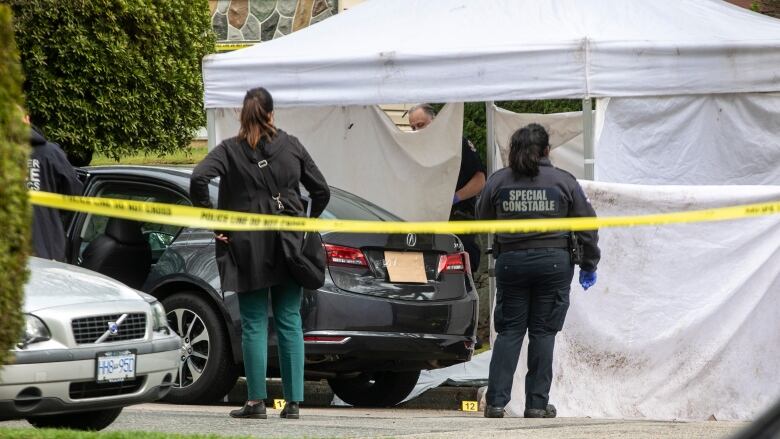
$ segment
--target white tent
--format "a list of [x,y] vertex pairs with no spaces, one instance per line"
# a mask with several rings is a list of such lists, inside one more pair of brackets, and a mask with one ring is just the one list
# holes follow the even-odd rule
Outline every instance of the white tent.
[[[420,102],[452,102],[562,98],[697,96],[728,93],[748,94],[748,110],[756,93],[780,92],[780,21],[718,0],[502,0],[480,1],[458,0],[387,0],[366,2],[339,15],[285,37],[226,54],[207,56],[204,60],[205,104],[209,117],[209,133],[215,133],[215,109],[240,108],[246,89],[263,85],[273,93],[277,107],[338,106]],[[665,182],[677,184],[778,184],[780,171],[757,170],[768,178],[715,182],[723,168],[714,167],[698,179],[681,179]],[[594,178],[593,121],[590,117],[590,98],[584,101],[585,177]],[[678,109],[689,113],[697,111],[690,100],[651,103],[653,111]],[[607,180],[620,182],[633,168],[622,172],[612,166]],[[631,144],[622,131],[607,133],[616,143]],[[675,157],[648,167],[647,173],[674,163]],[[698,103],[699,108],[707,105],[717,113],[719,102]],[[682,136],[686,143],[674,147],[687,147],[694,136]],[[654,178],[631,182],[660,184]],[[733,109],[740,114],[745,112],[744,102]],[[718,139],[720,133],[699,125],[698,130],[709,130]],[[678,124],[684,131],[690,122],[681,119]],[[774,126],[762,126],[762,132],[772,133]],[[684,171],[675,168],[666,175],[678,175]],[[780,109],[777,97],[769,107]],[[640,144],[640,152],[654,149]],[[211,134],[210,147],[218,140]],[[619,114],[621,102],[613,106]],[[722,141],[722,149],[731,143]]]
[[[382,125],[381,116],[359,106],[391,103],[488,101],[522,99],[583,98],[585,164],[593,165],[593,131],[590,98],[612,98],[612,102],[596,118],[624,117],[601,123],[614,143],[608,157],[619,167],[622,153],[633,147],[634,158],[646,151],[668,153],[668,160],[651,160],[648,171],[675,165],[677,145],[687,148],[704,132],[716,139],[720,112],[738,115],[728,125],[750,135],[759,126],[758,143],[777,142],[775,122],[763,120],[780,112],[780,86],[780,22],[717,0],[372,0],[300,32],[238,51],[204,58],[203,67],[210,137],[219,123],[228,134],[247,89],[261,85],[271,90],[278,108],[294,108],[279,120],[292,123],[291,114],[298,113],[299,124],[338,130],[324,138],[354,142],[349,151],[378,146],[363,141],[373,134],[366,121]],[[553,391],[563,416],[645,417],[743,419],[752,417],[780,392],[778,327],[777,319],[780,252],[772,239],[779,231],[775,218],[745,224],[705,225],[602,231],[604,259],[599,267],[599,285],[584,296],[575,284],[568,327],[559,339]],[[778,188],[656,187],[594,183],[584,185],[601,213],[622,214],[722,205],[747,200],[777,199]],[[441,145],[441,157],[412,158],[420,168],[453,180],[452,161],[459,156],[459,144]],[[674,135],[689,139],[663,150],[665,140],[677,137],[652,132],[663,127],[664,109],[685,108],[685,118],[676,119]],[[776,170],[780,148],[762,150],[755,163],[763,162],[765,179],[752,184],[767,184],[780,175]],[[698,184],[720,174],[728,155],[707,156],[707,145],[700,145],[708,171],[702,179],[667,183]],[[637,146],[631,130],[646,113],[651,121],[641,133],[658,149]],[[396,198],[412,205],[419,195],[412,187],[388,184]],[[315,136],[305,143],[318,163],[334,154],[318,147]],[[515,377],[513,411],[522,411],[522,377]],[[495,152],[493,112],[488,110],[488,154]],[[351,154],[345,166],[360,168],[360,154]],[[385,148],[402,135],[382,132]],[[705,123],[694,116],[699,107],[712,117]],[[412,150],[400,139],[396,156]],[[365,179],[346,190],[365,191]],[[756,172],[756,166],[746,166],[742,174]],[[649,360],[628,368],[636,358]],[[761,272],[749,273],[751,267],[762,267]],[[454,107],[447,118],[462,110]],[[752,183],[744,179],[730,183]],[[408,135],[431,136],[423,132]]]
[[230,53],[208,56],[203,61],[206,108],[240,108],[246,89],[261,85],[271,90],[279,107],[377,104],[419,102],[447,102],[596,97],[651,96],[780,91],[780,21],[716,0],[490,0],[384,0],[367,2],[316,25],[282,38]]

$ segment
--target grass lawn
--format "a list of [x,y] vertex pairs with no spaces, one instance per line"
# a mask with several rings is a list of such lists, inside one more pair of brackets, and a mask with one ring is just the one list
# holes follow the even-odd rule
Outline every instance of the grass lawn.
[[140,154],[122,157],[118,162],[112,158],[99,154],[95,154],[90,164],[91,166],[124,164],[127,165],[178,165],[195,164],[202,160],[208,152],[205,142],[194,141],[188,149],[171,154],[161,156]]
[[131,431],[123,432],[89,432],[60,429],[46,429],[24,428],[20,429],[0,428],[0,436],[4,439],[218,439],[216,438],[225,439],[225,436],[209,435],[182,435],[167,433],[156,433]]

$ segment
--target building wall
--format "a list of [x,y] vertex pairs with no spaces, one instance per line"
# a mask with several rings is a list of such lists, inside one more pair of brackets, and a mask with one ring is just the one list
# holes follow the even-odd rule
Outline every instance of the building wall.
[[337,0],[209,0],[212,24],[218,42],[247,43],[270,40],[316,23],[337,13],[338,9]]

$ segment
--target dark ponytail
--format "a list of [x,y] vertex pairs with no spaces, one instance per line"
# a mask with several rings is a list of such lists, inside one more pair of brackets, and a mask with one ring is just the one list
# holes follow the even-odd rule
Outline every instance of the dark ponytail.
[[240,128],[238,136],[239,140],[246,140],[249,145],[253,148],[257,146],[261,139],[265,138],[269,142],[276,134],[276,130],[274,126],[271,122],[271,114],[273,111],[273,100],[271,95],[264,87],[259,87],[248,90],[245,96],[240,117]]
[[516,176],[536,177],[539,173],[539,161],[548,155],[549,137],[545,129],[540,124],[532,123],[516,131],[512,136],[510,142],[509,165]]

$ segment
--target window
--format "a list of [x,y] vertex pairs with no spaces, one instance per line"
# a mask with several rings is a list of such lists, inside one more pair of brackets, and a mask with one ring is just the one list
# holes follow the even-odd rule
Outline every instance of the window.
[[399,218],[375,205],[363,199],[351,194],[337,190],[332,190],[330,202],[320,217],[324,219],[342,219],[357,220],[380,221],[399,221]]
[[[162,187],[150,184],[131,182],[109,181],[99,185],[93,196],[138,201],[163,203],[181,205],[191,205],[190,200],[175,191]],[[151,223],[142,223],[141,228],[144,235],[151,245],[153,261],[157,261],[162,254],[181,231],[182,227],[170,225]],[[90,214],[86,218],[80,234],[79,260],[86,246],[98,236],[104,233],[108,222],[108,217]]]

